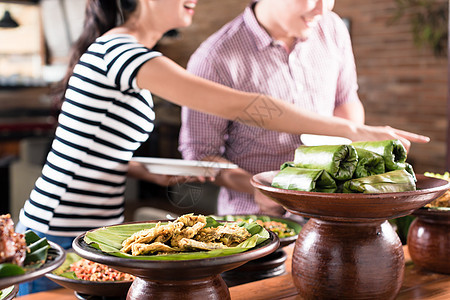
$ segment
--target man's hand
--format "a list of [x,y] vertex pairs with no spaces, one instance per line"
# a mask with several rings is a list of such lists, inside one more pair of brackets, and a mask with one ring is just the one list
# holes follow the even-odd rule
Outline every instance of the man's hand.
[[176,184],[182,183],[195,182],[199,182],[203,183],[207,181],[214,181],[214,178],[210,177],[198,176],[182,176],[166,175],[150,173],[144,165],[138,162],[130,161],[129,163],[129,167],[127,176],[142,180],[148,181],[162,186],[172,186]]
[[285,212],[286,212],[284,208],[273,200],[272,200],[264,195],[258,190],[254,188],[254,197],[255,201],[258,205],[261,211],[261,213],[273,216],[283,216]]

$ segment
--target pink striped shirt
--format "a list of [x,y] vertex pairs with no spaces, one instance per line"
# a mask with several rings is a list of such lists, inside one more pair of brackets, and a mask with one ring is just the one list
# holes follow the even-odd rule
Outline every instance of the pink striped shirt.
[[[188,65],[188,70],[197,75],[242,91],[266,94],[295,104],[302,108],[327,116],[332,116],[335,107],[347,102],[358,101],[356,70],[349,33],[341,19],[334,12],[326,13],[307,41],[298,41],[292,51],[288,53],[285,48],[271,38],[268,34],[258,23],[250,6],[242,14],[219,30],[205,41],[192,56]],[[283,162],[292,161],[295,149],[301,144],[299,136],[290,134],[275,132],[248,126],[192,110],[183,107],[179,149],[185,159],[199,160],[206,156],[222,156],[253,174],[270,170],[277,170]],[[218,214],[259,213],[258,207],[255,203],[252,195],[222,188],[218,200]]]

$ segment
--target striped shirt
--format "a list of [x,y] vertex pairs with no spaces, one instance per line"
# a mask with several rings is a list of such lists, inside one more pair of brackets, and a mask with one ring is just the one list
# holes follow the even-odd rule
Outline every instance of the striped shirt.
[[31,229],[52,235],[65,236],[75,236],[90,229],[120,223],[124,221],[124,192],[128,163],[136,149],[147,139],[154,126],[154,116],[152,96],[148,90],[140,89],[136,82],[136,75],[140,67],[147,61],[162,54],[150,50],[137,42],[131,35],[107,35],[97,39],[82,56],[75,67],[67,89],[59,118],[54,140],[41,174],[34,187],[20,214],[20,222]]
[[[350,38],[347,28],[340,18],[333,12],[326,13],[306,41],[297,41],[293,50],[289,53],[260,26],[250,5],[243,13],[210,37],[200,46],[192,56],[188,64],[188,70],[197,75],[243,91],[267,94],[294,104],[304,109],[318,113],[324,116],[332,116],[336,106],[353,101],[359,101],[357,90],[356,70]],[[253,174],[271,170],[277,170],[283,162],[293,160],[294,151],[301,143],[298,135],[275,132],[248,126],[191,110],[183,106],[182,113],[182,125],[179,142],[179,149],[185,159],[194,159],[198,160],[211,155],[224,157]],[[222,188],[219,195],[218,206],[218,214],[260,213],[255,203],[252,195]]]

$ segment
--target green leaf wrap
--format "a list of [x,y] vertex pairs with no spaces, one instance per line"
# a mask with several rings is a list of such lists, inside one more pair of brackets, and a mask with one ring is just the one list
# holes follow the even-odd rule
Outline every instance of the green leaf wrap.
[[326,171],[317,169],[311,169],[291,167],[287,167],[282,170],[273,178],[272,183],[273,187],[291,190],[332,193],[336,191],[337,186],[335,181]]
[[413,176],[415,182],[417,182],[417,179],[415,175],[414,169],[413,169],[412,165],[406,162],[405,165],[405,170]]
[[384,160],[382,156],[374,152],[360,148],[356,148],[357,153],[358,157],[358,160],[355,172],[353,177],[358,178],[385,173],[385,164]]
[[399,140],[386,140],[382,141],[374,141],[358,142],[354,142],[350,144],[357,148],[362,148],[376,153],[380,155],[384,158],[386,171],[398,170],[399,169],[404,169],[405,167],[404,163],[406,162],[407,154],[406,150]]
[[358,159],[356,149],[350,145],[323,145],[321,146],[300,146],[295,150],[294,161],[295,167],[313,169],[322,169],[326,171],[336,180],[346,180],[351,179],[355,171]]
[[403,169],[404,170],[398,170],[392,171],[382,174],[374,175],[350,180],[345,182],[343,186],[343,193],[386,193],[399,192],[412,191],[416,190],[415,182],[413,176]]

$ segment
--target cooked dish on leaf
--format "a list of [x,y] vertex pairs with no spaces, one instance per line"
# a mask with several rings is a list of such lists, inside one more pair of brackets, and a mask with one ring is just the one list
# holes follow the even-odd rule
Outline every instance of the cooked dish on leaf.
[[287,218],[273,216],[263,215],[256,215],[253,214],[249,215],[234,215],[214,216],[215,219],[220,220],[236,222],[256,223],[268,230],[274,232],[281,239],[294,236],[300,232],[302,225],[294,221]]
[[11,263],[20,266],[22,266],[25,260],[27,250],[27,246],[24,234],[20,233],[16,233],[14,229],[14,224],[9,214],[0,216],[0,264],[7,263]]
[[152,260],[156,259],[169,260],[196,259],[233,254],[242,252],[252,248],[266,240],[270,237],[269,233],[261,226],[255,223],[235,222],[217,222],[214,218],[201,215],[187,214],[180,217],[173,221],[161,222],[134,223],[112,226],[87,232],[84,238],[85,242],[109,254],[122,257]]
[[187,251],[206,250],[221,249],[236,246],[251,236],[247,229],[239,226],[235,223],[226,223],[217,227],[206,227],[206,217],[201,215],[197,216],[191,214],[181,216],[173,222],[170,221],[164,225],[158,222],[155,227],[137,232],[123,242],[121,252],[130,253],[135,256],[144,254],[163,253],[170,253]]
[[14,224],[9,214],[4,215],[0,215],[0,278],[18,275],[21,275],[39,268],[46,262],[49,248],[50,250],[50,245],[46,238],[41,238],[31,231],[30,230],[24,233],[16,233],[14,230]]
[[114,269],[106,265],[91,261],[83,258],[72,252],[68,252],[66,256],[66,260],[59,268],[52,272],[53,274],[71,279],[77,279],[81,280],[101,282],[122,281],[129,281],[134,280],[135,276],[130,274],[121,272]]
[[273,178],[271,185],[277,188],[292,190],[311,192],[340,193],[383,193],[412,191],[416,189],[416,178],[412,166],[406,162],[406,151],[399,140],[387,140],[372,142],[357,142],[346,145],[299,146],[295,151],[294,161],[282,163],[279,173]]
[[[442,210],[450,210],[450,190],[447,190],[444,194],[431,202],[425,205],[425,207],[432,208],[438,208]],[[426,176],[433,177],[450,181],[450,173],[446,172],[443,174],[429,172],[425,172],[424,175]]]

